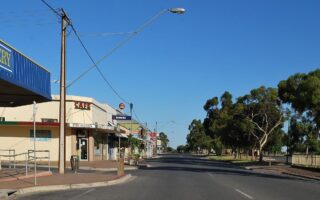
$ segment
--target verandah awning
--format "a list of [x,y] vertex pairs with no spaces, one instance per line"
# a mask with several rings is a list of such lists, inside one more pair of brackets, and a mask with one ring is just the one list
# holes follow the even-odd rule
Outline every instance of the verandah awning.
[[50,72],[43,67],[21,53],[0,39],[0,107],[12,107],[31,104],[35,101],[38,103],[49,101],[51,100],[50,75]]

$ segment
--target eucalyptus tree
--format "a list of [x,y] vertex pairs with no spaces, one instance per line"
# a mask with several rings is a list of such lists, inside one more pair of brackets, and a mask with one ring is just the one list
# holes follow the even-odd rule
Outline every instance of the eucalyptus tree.
[[310,147],[311,151],[320,153],[320,142],[318,138],[320,130],[320,70],[319,69],[306,73],[298,73],[291,76],[286,80],[280,81],[278,85],[279,91],[279,96],[281,100],[285,103],[289,104],[295,111],[293,120],[290,121],[294,122],[290,124],[290,129],[288,137],[289,149],[290,153],[293,153],[295,151],[301,151],[305,148],[307,152]]
[[278,97],[277,89],[273,88],[267,88],[262,86],[258,88],[251,90],[250,93],[242,97],[238,98],[238,103],[243,106],[243,113],[247,121],[251,123],[254,128],[250,130],[249,134],[253,136],[257,142],[260,157],[258,158],[261,162],[263,158],[263,149],[272,135],[276,133],[283,125],[284,119],[284,115],[282,109],[281,103]]
[[212,139],[207,135],[206,134],[202,123],[201,120],[196,120],[194,119],[189,126],[189,133],[187,136],[187,144],[191,151],[196,151],[200,149],[202,150],[205,149],[209,152],[212,147]]

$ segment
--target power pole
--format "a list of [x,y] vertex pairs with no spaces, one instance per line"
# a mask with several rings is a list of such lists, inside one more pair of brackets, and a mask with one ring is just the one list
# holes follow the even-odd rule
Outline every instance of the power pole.
[[130,133],[132,136],[133,133],[133,129],[132,131],[133,127],[133,123],[132,118],[134,117],[132,117],[133,103],[130,103],[130,117],[131,115],[130,126],[131,126],[130,129]]
[[69,25],[70,25],[70,20],[62,8],[61,11],[61,20],[62,18],[61,25],[61,61],[60,82],[60,100],[59,119],[60,123],[59,148],[59,173],[64,175],[65,171],[65,166],[66,156],[65,152],[66,148],[65,144],[66,138],[65,129],[66,131],[66,30]]

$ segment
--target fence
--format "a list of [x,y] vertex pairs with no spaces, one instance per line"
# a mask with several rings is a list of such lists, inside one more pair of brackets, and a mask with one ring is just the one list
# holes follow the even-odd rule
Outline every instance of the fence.
[[[27,155],[28,154],[27,158],[28,156],[28,162],[30,167],[30,162],[34,162],[37,161],[35,162],[46,160],[48,163],[48,171],[51,171],[50,158],[50,151],[48,150],[35,150],[37,151],[32,150],[28,150],[28,151]],[[36,157],[33,156],[36,155]]]
[[[11,152],[5,155],[0,155],[0,171],[2,168],[1,156],[2,157],[8,158],[8,163],[6,163],[10,169],[11,167],[12,169],[12,165],[15,170],[16,168],[17,163],[22,162],[24,163],[25,167],[25,173],[27,177],[28,171],[28,160],[27,153],[23,153],[17,154],[16,155],[15,150],[1,150],[2,152],[4,151]],[[23,159],[19,159],[19,161],[17,161],[16,157],[22,157],[20,156],[24,157],[24,161]],[[12,154],[10,153],[13,152]]]
[[[25,168],[25,172],[26,176],[27,176],[31,166],[37,162],[45,160],[48,162],[48,169],[49,173],[51,171],[50,160],[50,151],[48,150],[38,150],[34,152],[34,150],[28,150],[28,152],[24,153],[17,154],[16,155],[15,150],[9,149],[1,149],[0,152],[9,152],[5,154],[0,154],[0,171],[3,165],[1,157],[7,158],[6,163],[3,164],[7,165],[10,168],[16,168],[17,165],[21,167],[22,166],[26,167]],[[22,165],[18,163],[23,163]]]
[[292,157],[292,165],[302,166],[307,167],[320,168],[320,155],[300,155],[294,154]]
[[264,157],[263,155],[263,160],[268,162],[272,161],[270,162],[284,163],[288,163],[286,162],[291,163],[292,161],[292,160],[291,156],[281,155],[271,156],[265,155]]
[[1,168],[2,157],[4,158],[8,158],[9,166],[9,168],[13,168],[11,167],[15,168],[15,156],[16,158],[15,154],[15,150],[11,149],[0,149],[0,170]]

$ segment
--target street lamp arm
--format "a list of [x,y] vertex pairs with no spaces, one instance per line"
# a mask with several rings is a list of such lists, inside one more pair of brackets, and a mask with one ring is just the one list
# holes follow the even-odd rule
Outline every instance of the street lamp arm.
[[162,10],[148,20],[140,26],[133,31],[130,35],[122,40],[113,48],[108,52],[101,58],[90,67],[78,76],[78,77],[68,84],[66,88],[68,88],[84,76],[94,68],[97,68],[97,65],[101,63],[102,61],[106,59],[110,56],[117,50],[127,43],[134,37],[143,30],[154,22],[154,21],[167,12],[170,12],[176,14],[183,14],[185,11],[185,9],[181,8],[173,8],[169,9],[166,9]]

